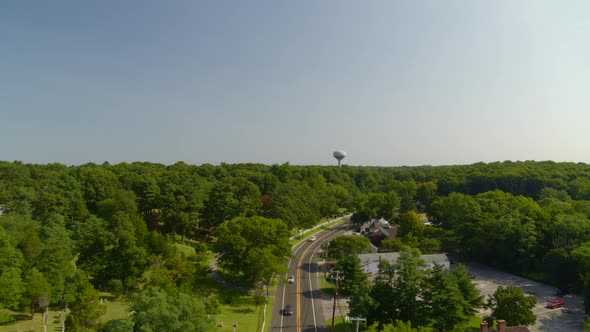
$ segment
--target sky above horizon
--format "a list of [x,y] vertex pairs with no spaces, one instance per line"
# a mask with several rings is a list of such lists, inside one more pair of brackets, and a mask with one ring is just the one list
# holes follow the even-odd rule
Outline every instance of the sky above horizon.
[[349,153],[343,164],[377,166],[464,164],[510,160],[552,160],[590,163],[590,26],[588,1],[436,1],[310,1],[136,1],[23,1],[0,1],[0,160],[70,164],[146,161],[164,163],[290,163],[296,165],[335,165],[332,152],[339,148]]

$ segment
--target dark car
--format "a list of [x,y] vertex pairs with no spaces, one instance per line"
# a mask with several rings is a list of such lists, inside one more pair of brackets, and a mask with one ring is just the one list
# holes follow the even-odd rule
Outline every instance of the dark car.
[[283,315],[290,316],[288,315],[293,315],[293,310],[292,306],[288,304],[289,305],[286,305],[283,311]]
[[546,308],[548,308],[552,309],[562,307],[564,306],[564,301],[561,299],[556,299],[558,298],[554,299],[546,305]]

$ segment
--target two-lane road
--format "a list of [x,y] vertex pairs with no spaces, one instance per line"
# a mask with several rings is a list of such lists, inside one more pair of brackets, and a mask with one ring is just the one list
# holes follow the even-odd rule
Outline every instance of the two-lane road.
[[[346,229],[346,224],[334,226],[316,234],[316,240],[312,242],[306,241],[296,245],[293,249],[293,257],[288,266],[290,275],[295,276],[295,280],[292,284],[286,283],[286,277],[280,279],[275,295],[272,320],[269,331],[276,332],[323,332],[327,331],[325,324],[329,313],[324,312],[319,287],[319,272],[323,272],[324,264],[318,264],[317,259],[323,243],[333,237],[344,233]],[[288,303],[293,307],[294,315],[284,315],[283,310]]]

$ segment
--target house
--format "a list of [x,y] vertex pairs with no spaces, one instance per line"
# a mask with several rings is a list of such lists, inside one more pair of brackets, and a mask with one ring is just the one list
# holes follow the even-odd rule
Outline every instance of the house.
[[480,332],[529,332],[529,330],[527,326],[521,326],[523,325],[507,327],[506,324],[505,320],[498,320],[497,323],[498,328],[497,330],[489,327],[488,326],[487,322],[483,321],[485,322],[480,323]]
[[[395,264],[401,253],[396,252],[394,253],[381,253],[359,254],[358,257],[360,259],[360,263],[366,273],[374,274],[378,272],[378,268],[380,260],[385,260],[391,264]],[[442,265],[446,269],[450,269],[450,261],[445,254],[432,254],[428,255],[422,255],[421,257],[431,269],[435,264]]]
[[398,229],[398,225],[391,225],[388,221],[383,218],[379,219],[373,219],[361,225],[360,232],[370,240],[373,245],[379,246],[382,240],[387,239],[391,239],[396,238]]

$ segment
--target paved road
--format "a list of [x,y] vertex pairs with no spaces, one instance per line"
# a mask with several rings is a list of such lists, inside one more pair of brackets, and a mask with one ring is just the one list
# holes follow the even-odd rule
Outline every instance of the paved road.
[[[293,257],[289,264],[289,274],[296,276],[293,284],[286,283],[286,275],[284,278],[285,282],[276,289],[272,320],[269,331],[276,332],[328,332],[324,322],[331,316],[331,312],[327,312],[325,303],[330,300],[319,291],[319,277],[324,268],[323,264],[318,264],[317,258],[321,251],[321,245],[325,241],[346,231],[346,225],[337,225],[316,234],[317,240],[313,242],[302,242],[293,248]],[[282,315],[282,310],[288,303],[294,308],[294,314],[290,316]]]

